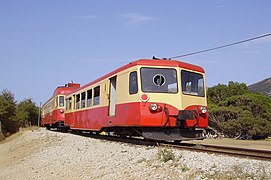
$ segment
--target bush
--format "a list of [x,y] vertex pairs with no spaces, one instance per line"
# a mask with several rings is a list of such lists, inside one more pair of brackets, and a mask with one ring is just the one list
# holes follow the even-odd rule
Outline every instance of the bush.
[[158,158],[162,160],[164,162],[166,162],[170,160],[175,160],[175,156],[172,150],[164,149],[158,149]]
[[2,123],[2,128],[3,134],[4,136],[8,136],[8,134],[12,134],[18,132],[20,127],[20,123],[19,125],[18,121],[14,120],[3,120]]
[[[208,89],[209,117],[209,125],[214,128],[223,133],[226,137],[231,137],[249,139],[263,139],[268,137],[271,133],[271,100],[269,97],[259,94],[254,94],[247,92],[247,88],[244,87],[243,84],[233,83],[229,83],[229,86],[223,85],[216,86]],[[217,95],[213,94],[215,92],[220,92]],[[209,89],[211,89],[211,93],[209,93]]]

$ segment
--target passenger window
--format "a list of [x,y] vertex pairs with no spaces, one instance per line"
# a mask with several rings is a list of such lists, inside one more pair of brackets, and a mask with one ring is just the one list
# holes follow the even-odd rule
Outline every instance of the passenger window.
[[81,94],[81,108],[85,108],[85,101],[86,97],[85,94],[87,93],[83,92]]
[[96,87],[94,89],[94,101],[93,105],[98,105],[100,102],[100,86]]
[[70,97],[69,100],[69,109],[72,109],[72,97]]
[[87,107],[91,107],[92,105],[92,90],[93,89],[87,91]]
[[80,107],[80,94],[77,94],[76,97],[76,109],[79,109]]
[[137,76],[137,72],[135,71],[130,73],[129,82],[129,93],[130,95],[135,94],[138,92],[138,87]]
[[67,99],[66,100],[66,110],[70,110],[72,107],[72,98],[71,97]]
[[77,109],[75,107],[76,105],[75,100],[75,96],[74,94],[72,98],[73,104],[73,109]]
[[69,110],[69,99],[66,99],[66,108],[64,109]]

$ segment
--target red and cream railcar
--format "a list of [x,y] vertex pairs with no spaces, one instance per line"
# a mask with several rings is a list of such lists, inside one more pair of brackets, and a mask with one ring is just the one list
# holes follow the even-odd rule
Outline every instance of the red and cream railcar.
[[66,96],[65,125],[69,125],[72,130],[81,130],[113,132],[118,135],[142,136],[147,139],[170,140],[181,140],[202,139],[202,130],[208,126],[208,117],[206,95],[205,75],[204,71],[201,67],[173,60],[160,60],[142,59],[130,63],[92,82],[77,89]]
[[68,85],[57,87],[55,90],[52,97],[42,106],[42,119],[41,124],[48,129],[52,128],[50,127],[55,127],[59,128],[64,126],[64,121],[65,117],[64,113],[65,105],[65,98],[66,94],[80,87],[80,84],[70,83],[66,84]]

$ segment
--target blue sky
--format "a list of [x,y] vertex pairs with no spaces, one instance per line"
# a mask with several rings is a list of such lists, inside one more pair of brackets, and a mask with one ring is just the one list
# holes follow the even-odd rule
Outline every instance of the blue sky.
[[[31,98],[37,103],[46,101],[52,94],[56,87],[72,81],[85,84],[129,62],[142,58],[150,58],[154,55],[158,57],[170,57],[231,43],[271,32],[271,1],[267,0],[188,0],[116,0],[112,1],[108,0],[48,0],[44,1],[30,0],[0,0],[0,60],[1,64],[0,79],[0,90],[7,89],[13,92],[18,102],[26,98]],[[207,80],[207,86],[212,86],[219,83],[226,84],[230,81],[243,82],[249,85],[271,76],[271,37],[202,54],[181,58],[180,61],[191,63],[202,66],[206,70]]]

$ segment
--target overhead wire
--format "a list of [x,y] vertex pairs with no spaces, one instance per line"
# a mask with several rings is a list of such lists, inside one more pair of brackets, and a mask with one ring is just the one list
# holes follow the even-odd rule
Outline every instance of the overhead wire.
[[258,36],[244,40],[228,44],[216,47],[203,50],[190,53],[185,54],[172,57],[168,58],[169,59],[175,59],[187,56],[189,56],[202,53],[215,50],[231,46],[247,42],[255,40],[262,38],[264,38],[268,36],[271,36],[271,33],[267,33],[269,34],[266,34]]

